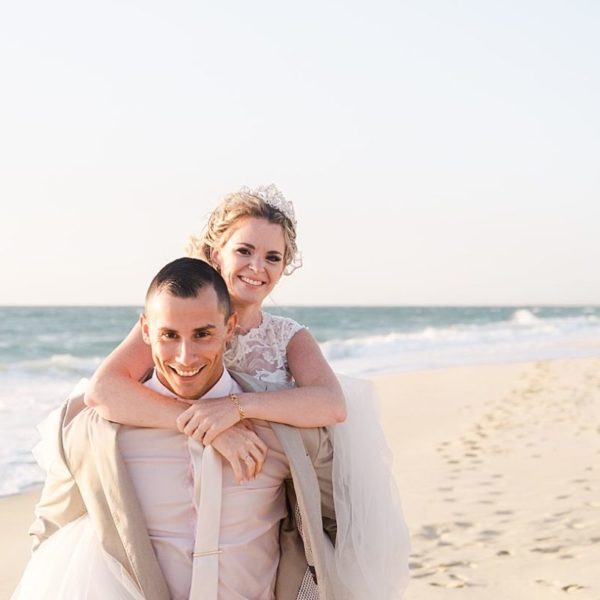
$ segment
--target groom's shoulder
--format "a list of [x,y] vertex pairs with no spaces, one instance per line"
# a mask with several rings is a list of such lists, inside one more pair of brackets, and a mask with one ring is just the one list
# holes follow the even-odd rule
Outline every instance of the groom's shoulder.
[[74,389],[63,403],[62,410],[61,426],[64,434],[68,433],[70,438],[77,432],[82,433],[83,439],[87,438],[90,427],[102,427],[111,423],[102,418],[93,407],[87,406],[85,402],[84,397],[87,382],[83,380]]

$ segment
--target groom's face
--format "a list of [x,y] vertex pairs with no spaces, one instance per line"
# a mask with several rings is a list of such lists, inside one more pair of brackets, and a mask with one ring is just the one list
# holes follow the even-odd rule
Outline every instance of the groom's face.
[[223,355],[225,344],[233,335],[236,321],[235,315],[227,318],[219,304],[216,292],[213,287],[205,287],[193,298],[179,298],[164,290],[149,298],[141,322],[144,341],[151,346],[153,358],[159,380],[179,397],[189,399],[199,398],[214,386],[223,373]]

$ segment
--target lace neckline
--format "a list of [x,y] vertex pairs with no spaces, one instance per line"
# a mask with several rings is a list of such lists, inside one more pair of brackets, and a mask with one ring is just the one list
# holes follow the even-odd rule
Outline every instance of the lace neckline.
[[237,338],[243,338],[250,339],[256,335],[266,327],[267,322],[270,317],[270,314],[265,312],[261,311],[261,321],[259,325],[250,329],[244,333],[240,332],[235,334]]

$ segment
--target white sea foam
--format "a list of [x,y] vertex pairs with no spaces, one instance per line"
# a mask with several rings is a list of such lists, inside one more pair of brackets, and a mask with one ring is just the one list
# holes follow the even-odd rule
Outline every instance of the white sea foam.
[[13,369],[3,375],[0,385],[0,440],[0,496],[17,493],[41,482],[43,474],[32,458],[31,449],[37,442],[39,437],[35,426],[44,419],[48,413],[65,399],[80,377],[63,373],[62,378],[50,371],[36,376]]
[[540,318],[536,317],[534,313],[527,309],[518,309],[514,311],[514,312],[510,320],[511,323],[518,325],[524,325],[528,326],[540,323]]
[[74,356],[70,354],[55,354],[45,358],[16,362],[11,365],[12,372],[25,371],[29,372],[36,371],[43,374],[44,373],[61,371],[65,374],[71,373],[76,374],[88,374],[94,371],[103,359],[99,357],[91,357],[85,358]]
[[386,335],[365,336],[356,338],[331,340],[321,344],[322,351],[334,368],[340,372],[357,375],[440,367],[462,364],[521,361],[564,356],[577,356],[592,355],[600,352],[600,320],[594,315],[549,319],[541,319],[528,309],[519,309],[514,311],[509,320],[479,325],[457,325],[437,328],[428,326],[414,332],[393,332]]

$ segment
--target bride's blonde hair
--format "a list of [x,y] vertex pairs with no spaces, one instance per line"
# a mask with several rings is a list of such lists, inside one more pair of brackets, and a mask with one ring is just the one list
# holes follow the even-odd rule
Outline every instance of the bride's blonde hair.
[[234,224],[240,219],[249,217],[266,219],[269,223],[280,225],[283,230],[285,246],[284,256],[285,274],[289,274],[302,265],[296,242],[296,231],[294,223],[280,210],[272,206],[246,189],[226,195],[211,214],[205,227],[199,235],[191,235],[186,249],[189,256],[203,260],[214,266],[211,256],[213,249],[222,247],[230,237],[228,233]]

